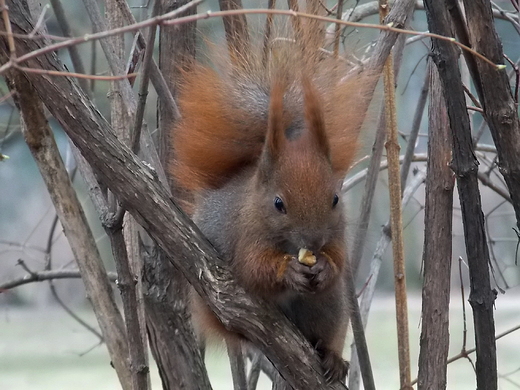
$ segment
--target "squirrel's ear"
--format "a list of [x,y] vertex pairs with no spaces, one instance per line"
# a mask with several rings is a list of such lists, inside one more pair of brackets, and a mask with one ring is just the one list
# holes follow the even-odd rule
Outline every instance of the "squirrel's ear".
[[313,85],[310,79],[304,76],[302,80],[302,84],[304,96],[304,105],[305,119],[308,133],[311,137],[313,143],[323,155],[330,159],[330,149],[325,127],[324,115],[320,99],[319,93]]
[[281,77],[275,77],[271,89],[268,117],[268,127],[266,137],[266,142],[265,147],[271,161],[275,162],[282,153],[286,141],[285,136],[285,126],[283,100],[285,89],[285,83]]

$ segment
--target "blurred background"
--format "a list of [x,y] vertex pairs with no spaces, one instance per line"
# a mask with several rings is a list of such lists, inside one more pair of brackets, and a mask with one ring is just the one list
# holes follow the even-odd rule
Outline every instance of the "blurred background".
[[[97,327],[80,279],[66,279],[29,284],[0,292],[0,388],[8,390],[81,389],[115,389],[119,386],[115,373],[110,366],[106,350],[97,337],[68,314],[63,304],[93,328]],[[0,162],[0,284],[43,269],[52,261],[51,269],[75,269],[75,262],[41,177],[21,134],[19,116],[11,100],[3,98],[0,107],[0,153],[8,157]],[[513,210],[492,188],[481,186],[487,233],[492,260],[492,282],[499,293],[496,303],[496,330],[498,334],[520,325],[518,243]],[[368,323],[367,334],[377,386],[382,389],[398,389],[398,374],[391,252],[386,250]],[[420,186],[404,210],[405,240],[409,302],[413,378],[416,372],[420,327],[424,186]],[[455,194],[451,313],[451,357],[461,351],[465,325],[467,329],[467,350],[474,346],[471,309],[461,296],[463,289],[467,300],[469,289],[460,211]],[[410,41],[405,49],[397,87],[399,123],[403,151],[426,72],[426,64],[430,45],[428,39]],[[360,291],[370,277],[369,266],[389,210],[386,171],[381,172],[357,283]],[[520,389],[520,333],[514,333],[497,341],[500,389]],[[81,177],[74,176],[74,184],[96,237],[107,270],[115,271],[110,247]],[[231,389],[230,375],[225,351],[216,348],[208,353],[208,366],[214,389]],[[497,170],[493,144],[489,131],[484,127],[478,154],[481,168],[499,188],[506,188]],[[448,389],[474,389],[475,385],[472,365],[466,358],[449,365]],[[348,28],[342,42],[359,58],[369,51],[378,30]],[[76,37],[92,31],[82,0],[62,1]],[[515,63],[520,56],[519,33],[508,20],[497,20],[496,24],[506,53]],[[108,68],[98,43],[79,44],[80,53],[86,64],[94,64],[91,73],[108,74]],[[368,163],[362,158],[370,153],[378,110],[376,104],[363,134],[363,148],[359,155],[361,161],[349,175],[361,174]],[[350,235],[356,230],[363,185],[363,180],[346,193]],[[54,119],[49,119],[64,160],[72,175],[75,167],[68,140]],[[109,82],[95,81],[94,100],[105,117],[110,118],[108,98]],[[217,41],[223,37],[222,20],[210,19],[197,24],[202,36]],[[425,113],[416,147],[418,157],[427,152],[427,117]],[[148,99],[146,120],[150,129],[156,127],[156,98],[152,90]],[[49,34],[62,35],[52,11],[49,7],[44,15]],[[410,30],[427,31],[424,12],[418,6]],[[137,20],[145,18],[149,11],[137,0],[129,0]],[[483,124],[479,112],[470,111],[473,128],[477,133]],[[218,2],[211,0],[199,5],[199,12],[218,9]],[[496,9],[512,10],[511,1],[495,1]],[[250,1],[243,5],[252,8],[266,7],[268,2]],[[72,70],[67,50],[57,53]],[[152,369],[154,388],[161,387],[157,372]],[[420,161],[413,164],[410,176],[426,164]],[[0,93],[6,97],[8,90],[3,79],[0,83]],[[378,24],[378,15],[372,15],[362,21]],[[355,7],[356,1],[346,1],[345,8]],[[466,324],[463,320],[463,302],[466,306]],[[132,42],[133,34],[126,34],[128,45]],[[348,345],[344,357],[350,356]],[[358,7],[370,2],[360,1]]]

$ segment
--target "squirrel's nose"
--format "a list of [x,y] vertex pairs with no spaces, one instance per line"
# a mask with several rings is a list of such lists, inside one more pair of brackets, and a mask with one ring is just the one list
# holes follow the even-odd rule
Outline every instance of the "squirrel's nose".
[[303,243],[302,247],[303,247],[311,251],[316,254],[320,252],[323,246],[325,245],[326,241],[324,237],[322,237],[311,235],[307,235],[303,236]]

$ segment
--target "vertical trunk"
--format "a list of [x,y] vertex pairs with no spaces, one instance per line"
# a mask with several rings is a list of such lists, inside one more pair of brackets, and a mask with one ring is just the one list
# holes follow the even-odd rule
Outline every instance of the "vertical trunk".
[[[499,170],[503,176],[508,187],[515,213],[518,228],[520,228],[520,163],[520,120],[517,109],[517,103],[512,96],[511,87],[505,69],[499,70],[476,58],[467,56],[467,62],[472,61],[473,65],[470,69],[483,110],[485,119],[489,127],[497,149]],[[469,43],[475,50],[497,64],[504,64],[504,55],[501,43],[495,28],[490,0],[464,0],[466,14]]]
[[[124,317],[127,332],[130,368],[132,377],[132,389],[145,390],[149,388],[149,377],[148,358],[143,307],[139,305],[142,301],[140,260],[137,245],[137,230],[136,223],[127,212],[124,216],[124,232],[123,228],[123,221],[115,221],[119,217],[114,216],[115,225],[110,221],[110,227],[104,226],[110,240],[119,280],[118,285],[123,303]],[[109,95],[111,110],[111,124],[117,137],[128,146],[131,138],[130,130],[134,120],[134,113],[126,110],[128,102],[123,99],[123,89],[127,89],[132,92],[128,80],[120,80],[111,84]],[[125,73],[125,60],[124,35],[110,37],[114,58],[107,57],[113,72],[119,75]],[[111,29],[121,27],[125,25],[123,14],[115,0],[106,0],[105,9],[106,28]],[[114,196],[108,195],[109,205],[112,212],[116,213],[119,207]],[[133,100],[135,104],[135,99],[132,93]]]
[[425,234],[423,258],[424,270],[424,277],[422,295],[422,328],[420,342],[419,368],[418,379],[418,390],[439,390],[446,389],[447,358],[449,346],[449,305],[452,246],[452,217],[454,177],[449,165],[451,158],[451,133],[438,72],[434,66],[430,66],[430,89],[428,159],[427,168],[428,172],[426,184],[425,221]]
[[[489,253],[484,228],[484,218],[481,207],[481,200],[478,185],[478,162],[474,154],[469,121],[460,73],[457,62],[457,51],[451,43],[432,39],[433,59],[438,69],[446,100],[447,110],[452,131],[452,147],[453,157],[452,168],[456,175],[461,208],[470,278],[470,300],[473,310],[477,359],[476,366],[477,390],[497,390],[496,347],[494,337],[493,305],[495,298],[495,293],[491,288],[489,273]],[[452,36],[447,8],[445,2],[430,0],[424,0],[430,32],[446,36]]]
[[[145,292],[144,296],[147,318],[147,326],[151,349],[161,377],[163,389],[204,390],[211,387],[191,323],[188,307],[188,284],[182,274],[173,266],[164,252],[152,244],[155,248],[144,255],[143,283]],[[195,55],[195,22],[178,26],[162,26],[160,30],[159,45],[159,67],[174,97],[176,97],[176,88],[181,70],[187,68]],[[170,132],[175,123],[173,113],[164,106],[159,98],[158,125],[158,138],[156,142],[163,167],[168,171],[168,161],[173,157],[174,149],[170,143]],[[162,13],[169,12],[187,3],[188,1],[155,0],[162,1]],[[171,183],[175,198],[185,199],[185,196]],[[193,8],[185,14],[194,14],[197,10]]]

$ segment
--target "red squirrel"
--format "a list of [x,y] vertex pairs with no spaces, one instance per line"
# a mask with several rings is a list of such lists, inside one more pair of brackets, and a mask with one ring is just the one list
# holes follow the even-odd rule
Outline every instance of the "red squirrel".
[[[344,380],[349,365],[341,358],[349,319],[344,271],[347,266],[344,207],[340,193],[342,181],[354,158],[358,148],[357,138],[367,104],[366,83],[370,76],[359,73],[348,79],[346,62],[318,50],[314,54],[303,50],[291,40],[278,42],[267,60],[260,55],[231,55],[229,61],[220,61],[217,67],[196,64],[185,75],[180,89],[179,104],[182,118],[173,130],[175,160],[172,169],[178,184],[194,194],[193,220],[231,266],[237,280],[248,292],[274,302],[317,350],[328,380]],[[204,336],[215,332],[224,337],[230,337],[200,298],[195,298],[193,315],[196,327]]]

